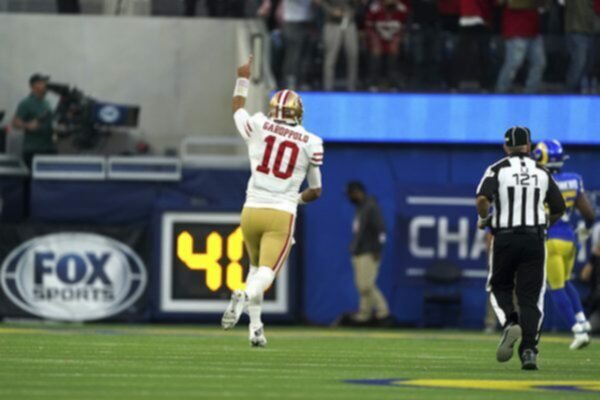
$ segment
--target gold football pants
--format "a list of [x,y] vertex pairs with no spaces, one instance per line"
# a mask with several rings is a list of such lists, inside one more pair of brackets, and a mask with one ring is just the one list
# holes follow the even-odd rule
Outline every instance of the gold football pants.
[[293,239],[295,220],[295,216],[287,212],[273,209],[263,208],[244,208],[241,217],[241,226],[245,244],[249,255],[251,265],[260,267],[264,266],[272,268],[276,272],[278,272],[286,260],[293,244]]
[[557,239],[550,239],[547,243],[547,280],[551,289],[554,290],[560,289],[564,287],[566,281],[570,280],[573,267],[574,267],[576,255],[576,246],[574,242]]

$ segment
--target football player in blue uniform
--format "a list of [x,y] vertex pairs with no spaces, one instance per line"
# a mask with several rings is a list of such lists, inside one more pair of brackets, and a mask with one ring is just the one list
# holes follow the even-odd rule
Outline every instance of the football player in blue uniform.
[[[579,295],[570,280],[577,253],[577,242],[584,244],[591,234],[591,229],[595,220],[595,214],[592,206],[585,193],[581,176],[574,173],[561,172],[564,162],[568,157],[565,153],[561,144],[556,140],[547,140],[539,143],[533,151],[534,158],[542,165],[550,170],[566,202],[567,209],[562,218],[548,230],[547,255],[547,280],[551,290],[551,294],[556,310],[571,329],[574,335],[574,339],[570,346],[572,350],[583,348],[590,343],[589,334],[591,327],[584,313]],[[571,221],[574,209],[578,209],[585,221],[585,227],[575,230]]]

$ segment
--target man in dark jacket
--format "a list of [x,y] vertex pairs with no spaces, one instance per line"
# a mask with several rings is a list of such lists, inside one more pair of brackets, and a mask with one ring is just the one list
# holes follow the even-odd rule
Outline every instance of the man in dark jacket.
[[383,218],[375,198],[367,195],[364,186],[361,182],[355,181],[347,184],[347,195],[349,199],[356,207],[356,212],[353,224],[353,238],[350,248],[354,270],[355,283],[360,297],[359,310],[354,316],[355,322],[362,323],[369,321],[375,311],[375,319],[380,322],[389,320],[389,308],[386,300],[376,284],[383,248],[386,240],[385,226]]

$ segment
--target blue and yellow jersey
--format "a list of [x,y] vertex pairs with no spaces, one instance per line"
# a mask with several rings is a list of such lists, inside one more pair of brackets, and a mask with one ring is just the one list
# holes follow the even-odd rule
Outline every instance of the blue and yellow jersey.
[[579,174],[571,173],[556,173],[553,176],[562,194],[566,204],[566,210],[562,218],[551,227],[548,232],[548,239],[558,239],[576,242],[576,237],[572,221],[572,217],[575,206],[578,199],[584,192],[584,188],[582,179]]

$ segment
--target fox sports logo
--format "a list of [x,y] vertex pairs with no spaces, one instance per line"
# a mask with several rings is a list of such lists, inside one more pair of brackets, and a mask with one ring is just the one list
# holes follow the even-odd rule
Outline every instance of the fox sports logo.
[[103,319],[117,314],[130,307],[143,294],[147,281],[146,270],[140,258],[128,246],[109,238],[95,234],[83,233],[58,233],[35,238],[26,242],[11,252],[2,265],[0,272],[0,279],[3,291],[13,303],[32,314],[48,319],[68,321],[79,321]]

